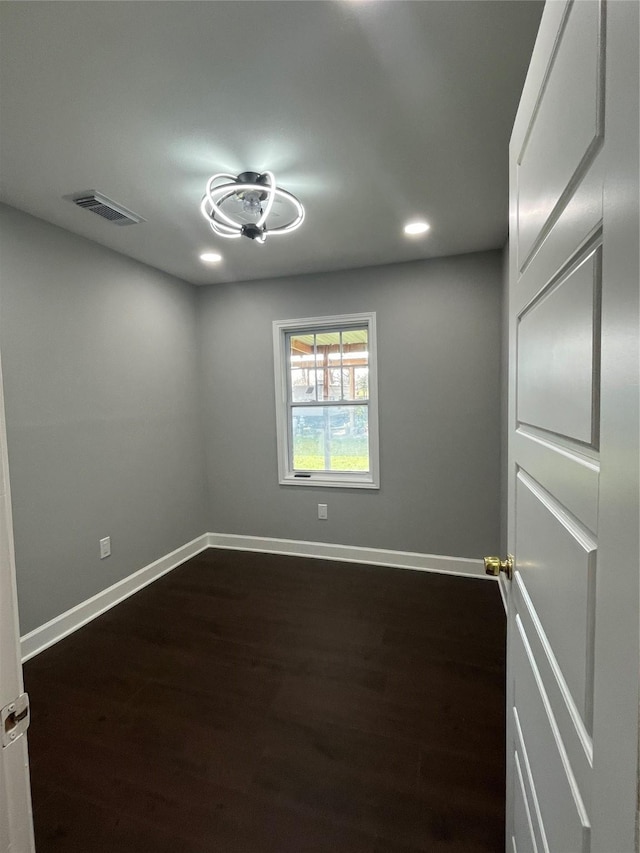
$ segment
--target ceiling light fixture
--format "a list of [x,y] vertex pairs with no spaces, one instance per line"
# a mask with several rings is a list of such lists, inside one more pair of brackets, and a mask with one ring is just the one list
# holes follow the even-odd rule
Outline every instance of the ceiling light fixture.
[[422,234],[428,231],[430,228],[429,224],[423,221],[416,221],[407,223],[404,227],[404,233],[408,235],[415,235]]
[[205,252],[200,254],[200,258],[203,262],[212,263],[216,263],[221,261],[223,256],[218,253],[214,252]]
[[[297,198],[290,193],[276,186],[274,175],[268,171],[261,173],[247,171],[236,176],[225,173],[214,174],[207,182],[205,194],[201,203],[201,212],[209,222],[212,229],[218,236],[229,238],[245,236],[263,245],[267,236],[292,232],[302,224],[305,216],[304,208]],[[293,218],[285,224],[267,227],[267,220],[273,212],[273,206],[275,201],[286,202],[293,207]]]

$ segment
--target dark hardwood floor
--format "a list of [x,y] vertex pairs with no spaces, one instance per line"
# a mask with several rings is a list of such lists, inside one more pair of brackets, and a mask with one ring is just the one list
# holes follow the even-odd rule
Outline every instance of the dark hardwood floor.
[[208,550],[25,664],[25,681],[33,706],[29,737],[37,853],[166,853],[471,853],[504,851],[504,616],[497,586],[485,581],[369,566],[249,553]]

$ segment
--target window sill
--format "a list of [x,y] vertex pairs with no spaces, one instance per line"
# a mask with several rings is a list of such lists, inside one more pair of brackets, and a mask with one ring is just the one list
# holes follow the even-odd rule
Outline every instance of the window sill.
[[349,474],[342,477],[329,475],[322,473],[313,473],[308,476],[304,476],[289,474],[280,477],[279,481],[280,485],[288,485],[314,487],[327,487],[351,489],[380,489],[379,482],[374,480],[370,474],[359,477],[357,475]]

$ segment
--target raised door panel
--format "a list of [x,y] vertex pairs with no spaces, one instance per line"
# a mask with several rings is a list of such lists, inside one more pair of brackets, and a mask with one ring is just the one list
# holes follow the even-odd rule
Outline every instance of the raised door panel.
[[516,771],[514,779],[514,821],[515,831],[512,841],[514,853],[537,853],[538,848],[536,843],[530,806],[528,801],[522,764],[518,751],[514,752],[514,760]]
[[517,159],[518,211],[518,267],[522,270],[554,221],[557,211],[582,165],[597,146],[602,133],[602,82],[603,52],[601,16],[601,4],[592,0],[580,0],[568,4],[544,81]]
[[532,603],[535,618],[542,624],[551,648],[554,661],[568,687],[572,699],[587,730],[591,728],[593,655],[593,602],[595,586],[595,566],[597,546],[594,537],[550,495],[521,470],[518,475],[516,510],[518,517],[516,547],[520,577]]
[[599,465],[596,454],[588,454],[584,448],[561,446],[549,436],[528,428],[520,426],[512,438],[516,456],[522,469],[527,471],[545,490],[553,494],[560,503],[572,514],[581,520],[586,527],[593,531],[597,530],[598,504]]
[[537,427],[591,446],[597,442],[597,394],[599,338],[599,307],[600,274],[599,251],[595,250],[552,287],[542,293],[519,318],[517,334],[517,366],[518,376],[517,415],[519,423]]
[[542,835],[546,839],[547,849],[556,853],[587,853],[589,846],[590,825],[584,802],[566,754],[551,705],[538,672],[538,668],[521,620],[517,616],[515,622],[516,630],[512,638],[513,665],[518,669],[514,698],[515,711],[523,742],[526,747],[533,788],[536,791]]

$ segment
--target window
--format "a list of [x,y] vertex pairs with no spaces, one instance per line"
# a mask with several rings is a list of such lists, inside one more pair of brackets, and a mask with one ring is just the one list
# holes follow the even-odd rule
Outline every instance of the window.
[[366,488],[379,488],[375,313],[348,315],[273,322],[279,477],[280,484]]

